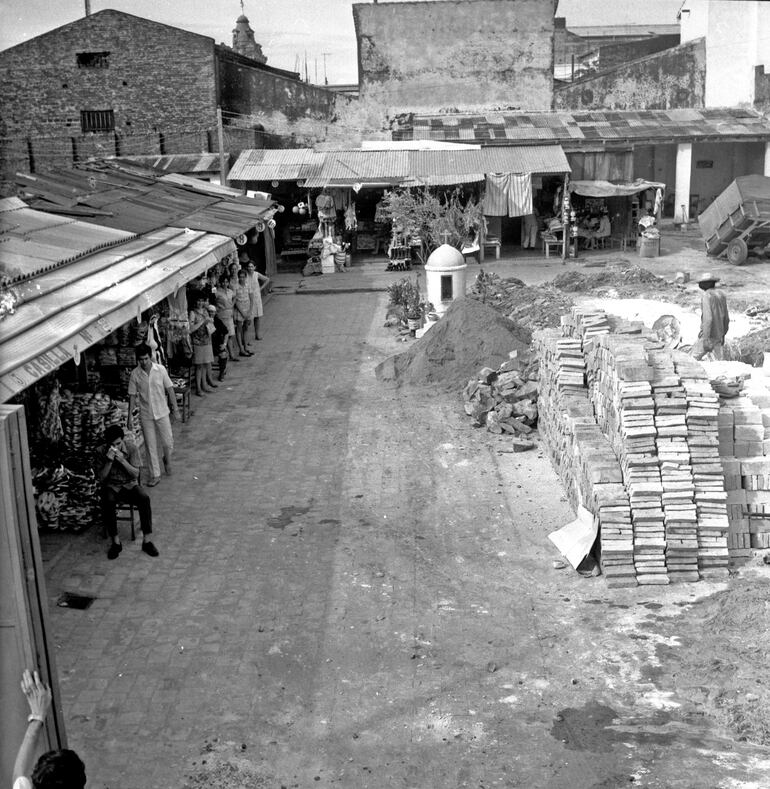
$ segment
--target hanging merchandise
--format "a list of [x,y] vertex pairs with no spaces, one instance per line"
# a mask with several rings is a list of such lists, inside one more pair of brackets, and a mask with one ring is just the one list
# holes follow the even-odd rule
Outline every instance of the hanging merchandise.
[[352,201],[345,212],[345,230],[356,232],[358,224],[356,214],[355,203]]
[[319,227],[323,238],[332,238],[334,234],[334,228],[336,217],[336,212],[333,197],[325,191],[318,195],[315,202],[318,215]]

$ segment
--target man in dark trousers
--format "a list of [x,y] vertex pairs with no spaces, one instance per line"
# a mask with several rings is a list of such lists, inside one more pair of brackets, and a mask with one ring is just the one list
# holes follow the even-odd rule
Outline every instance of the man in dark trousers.
[[691,350],[691,355],[698,359],[702,359],[707,353],[711,353],[716,360],[724,360],[724,339],[729,327],[729,315],[725,296],[723,292],[715,287],[720,278],[707,271],[699,278],[698,283],[701,293],[701,325],[698,338]]
[[118,535],[116,517],[116,503],[123,502],[134,504],[139,512],[142,535],[142,551],[152,557],[158,556],[158,550],[149,539],[152,532],[152,518],[150,497],[146,490],[138,484],[140,472],[137,448],[124,440],[124,430],[118,425],[110,425],[104,432],[103,442],[97,449],[95,455],[95,471],[101,486],[101,506],[103,523],[111,542],[107,555],[110,560],[115,560],[123,549]]

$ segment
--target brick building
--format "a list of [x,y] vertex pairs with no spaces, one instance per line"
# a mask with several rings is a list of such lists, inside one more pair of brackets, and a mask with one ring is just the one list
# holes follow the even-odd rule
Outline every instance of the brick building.
[[[205,36],[115,10],[102,10],[0,52],[0,176],[8,193],[8,175],[18,170],[35,171],[74,163],[92,156],[191,153],[217,151],[216,110],[221,107],[226,118],[263,111],[281,111],[289,117],[329,118],[333,114],[335,97],[330,91],[303,83],[298,74],[266,65],[264,57],[248,57]],[[244,16],[237,21],[238,44],[249,24]],[[252,134],[244,147],[260,147]],[[242,135],[234,135],[226,142],[238,143]]]

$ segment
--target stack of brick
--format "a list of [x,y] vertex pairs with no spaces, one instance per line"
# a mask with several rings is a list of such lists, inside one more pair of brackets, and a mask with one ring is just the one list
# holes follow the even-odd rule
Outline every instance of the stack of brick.
[[600,528],[600,545],[603,569],[609,587],[636,585],[635,571],[633,563],[633,541],[630,504],[627,492],[622,482],[622,472],[613,448],[596,422],[586,386],[576,390],[573,380],[565,381],[560,375],[563,350],[562,338],[556,330],[545,330],[535,334],[535,342],[540,363],[539,430],[573,508],[580,504],[593,513]]
[[752,379],[746,382],[743,395],[721,401],[718,419],[719,425],[719,447],[725,482],[729,526],[728,539],[731,560],[739,562],[748,558],[752,549],[770,548],[770,394],[761,379]]
[[607,435],[613,437],[613,444],[623,472],[623,482],[628,492],[632,515],[633,557],[637,584],[669,584],[666,566],[665,550],[666,546],[661,472],[656,447],[655,411],[652,387],[654,368],[649,362],[641,338],[623,335],[606,335],[596,339],[587,354],[587,366],[592,372],[591,398],[597,411],[600,425]]
[[655,407],[656,449],[661,472],[663,491],[662,501],[665,527],[665,548],[667,572],[671,581],[695,581],[699,580],[698,567],[697,509],[695,501],[695,485],[692,472],[690,450],[687,440],[687,399],[685,389],[677,372],[671,352],[660,348],[648,348],[648,356],[654,371],[652,384]]
[[701,578],[721,579],[727,576],[729,563],[729,552],[727,542],[727,535],[729,528],[723,470],[719,453],[718,430],[719,398],[711,386],[707,373],[701,364],[682,352],[674,352],[675,368],[682,381],[687,401],[687,441],[690,453],[697,513],[698,567]]
[[[584,314],[574,307],[571,314],[562,318],[562,332],[570,341],[540,331],[536,336],[540,366],[541,388],[539,399],[540,429],[574,507],[576,500],[593,511],[599,522],[603,569],[609,585],[660,584],[725,576],[728,567],[726,498],[717,437],[718,398],[703,367],[689,356],[665,348],[654,336],[642,335],[637,325],[614,326],[622,333],[607,334],[608,323],[595,313]],[[580,363],[578,339],[585,364],[585,394],[576,388]],[[768,461],[768,532],[770,538],[770,465]],[[758,476],[751,484],[764,484]]]

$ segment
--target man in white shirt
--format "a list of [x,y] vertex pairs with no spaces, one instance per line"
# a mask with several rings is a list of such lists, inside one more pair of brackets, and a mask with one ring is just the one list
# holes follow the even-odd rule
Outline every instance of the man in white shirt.
[[133,413],[137,402],[139,407],[140,420],[151,477],[147,484],[152,487],[160,481],[161,472],[158,445],[160,441],[166,474],[171,474],[171,460],[173,449],[173,436],[170,418],[170,413],[178,420],[179,414],[174,387],[164,366],[152,361],[150,346],[141,343],[135,350],[137,366],[131,373],[128,384],[129,404],[128,420],[127,424],[129,431],[133,429]]

